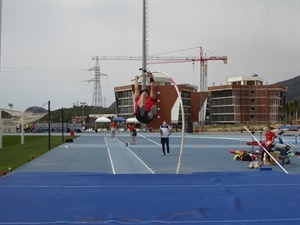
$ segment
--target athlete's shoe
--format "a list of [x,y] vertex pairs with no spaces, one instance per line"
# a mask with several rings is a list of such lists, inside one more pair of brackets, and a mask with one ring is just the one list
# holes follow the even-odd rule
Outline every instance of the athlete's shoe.
[[140,107],[140,113],[141,117],[144,117],[145,113],[145,105],[144,105]]
[[155,116],[157,112],[157,106],[155,105],[153,105],[148,113],[148,117],[150,120],[153,119],[154,115]]

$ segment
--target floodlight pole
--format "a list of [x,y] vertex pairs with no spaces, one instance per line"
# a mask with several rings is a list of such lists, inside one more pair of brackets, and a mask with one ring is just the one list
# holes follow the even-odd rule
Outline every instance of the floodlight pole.
[[51,132],[50,127],[51,129],[50,121],[51,117],[50,112],[50,101],[48,101],[48,150],[50,150],[50,142],[51,134],[50,136]]
[[147,11],[146,0],[143,0],[143,31],[142,48],[142,61],[143,75],[145,76],[142,76],[142,89],[145,89],[146,87],[146,72],[143,72],[148,70],[147,69],[147,25],[146,18]]
[[62,143],[64,143],[64,108],[62,108],[62,115],[61,113],[62,119]]
[[[0,148],[1,150],[3,146],[3,142],[2,127],[2,116],[1,99],[2,99],[1,92],[0,93]],[[2,35],[1,36],[2,25],[1,27],[2,23],[2,0],[0,0],[0,69],[1,67],[2,58],[1,43],[1,37]],[[0,87],[2,86],[1,79],[2,75],[1,77],[1,68],[0,71]],[[2,91],[2,88],[1,89]]]
[[[143,16],[142,33],[142,69],[143,67],[142,74],[143,74],[142,79],[142,89],[146,89],[146,80],[147,62],[147,24],[147,0],[143,0]],[[142,131],[145,130],[146,132],[146,125],[142,123],[141,126]]]
[[0,106],[0,148],[1,150],[3,146],[2,141],[2,112],[1,103]]
[[21,116],[21,144],[24,144],[24,113],[22,113]]

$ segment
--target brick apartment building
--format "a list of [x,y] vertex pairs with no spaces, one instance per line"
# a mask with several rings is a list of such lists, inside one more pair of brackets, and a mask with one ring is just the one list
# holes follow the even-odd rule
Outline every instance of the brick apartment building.
[[[182,125],[182,120],[181,109],[178,96],[176,90],[168,78],[164,77],[155,77],[155,84],[157,95],[157,104],[158,110],[157,114],[158,118],[154,119],[151,123],[147,124],[148,128],[158,129],[161,124],[165,120],[173,125],[173,126]],[[190,85],[186,84],[177,84],[182,99],[184,110],[186,124],[190,124],[193,122],[198,122],[201,108],[201,106],[206,105],[206,100],[208,95],[207,91],[202,93],[197,92],[197,86]],[[114,88],[116,101],[117,115],[122,117],[127,118],[133,117],[134,105],[134,83],[129,85],[116,87]],[[139,81],[139,87],[141,91],[141,84]],[[149,86],[147,86],[147,87],[149,91]]]
[[285,86],[273,84],[271,85],[263,85],[263,78],[256,75],[251,76],[246,76],[227,78],[228,85],[224,85],[209,87],[208,89],[209,95],[208,99],[207,122],[214,123],[266,123],[264,124],[274,123],[282,120],[282,115],[279,114],[279,107],[284,108],[287,89]]
[[[202,122],[207,124],[210,123],[214,124],[227,123],[274,123],[282,120],[279,113],[279,106],[284,107],[287,88],[281,85],[263,85],[263,78],[256,75],[252,76],[245,76],[228,78],[228,84],[218,86],[208,87],[208,92],[197,92],[197,86],[185,84],[181,84],[177,85],[182,98],[184,109],[186,125],[190,125],[195,122],[202,124]],[[181,110],[177,93],[174,87],[168,78],[164,77],[155,77],[155,81],[157,96],[158,117],[146,126],[157,130],[164,120],[176,127],[182,125]],[[134,105],[134,84],[116,87],[114,88],[116,101],[117,115],[126,118],[133,117]],[[204,121],[201,121],[201,110],[203,110],[205,115]],[[190,128],[186,126],[186,130]]]

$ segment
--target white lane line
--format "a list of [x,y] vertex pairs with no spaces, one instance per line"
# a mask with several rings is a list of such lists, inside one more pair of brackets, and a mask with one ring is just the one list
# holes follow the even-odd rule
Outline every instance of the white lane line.
[[138,135],[144,138],[157,145],[161,147],[161,144],[150,139],[143,135],[140,134]]
[[[155,174],[154,171],[149,168],[146,164],[147,163],[142,162],[144,161],[142,160],[132,151],[131,151],[129,147],[126,147],[126,149],[136,157],[152,174]],[[122,144],[123,144],[118,138],[117,140]]]
[[113,162],[110,151],[109,146],[108,148],[107,138],[105,137],[104,139],[107,146],[107,149],[109,157],[110,162],[112,169],[113,174],[117,174],[115,172],[115,170]]
[[155,174],[154,171],[149,168],[138,156],[127,147],[126,148],[141,162],[152,174]]
[[115,171],[114,165],[112,159],[109,147],[107,147],[107,149],[109,156],[110,162],[112,169],[113,174],[116,174]]

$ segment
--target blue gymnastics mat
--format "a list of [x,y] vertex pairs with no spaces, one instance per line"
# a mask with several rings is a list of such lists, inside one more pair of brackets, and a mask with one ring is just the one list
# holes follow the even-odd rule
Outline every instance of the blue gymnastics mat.
[[113,175],[90,172],[14,172],[0,178],[0,224],[6,225],[13,224],[223,224],[262,224],[266,225],[283,224],[300,224],[300,175],[289,175],[274,171],[252,171],[250,172],[208,172],[188,174],[127,174]]

